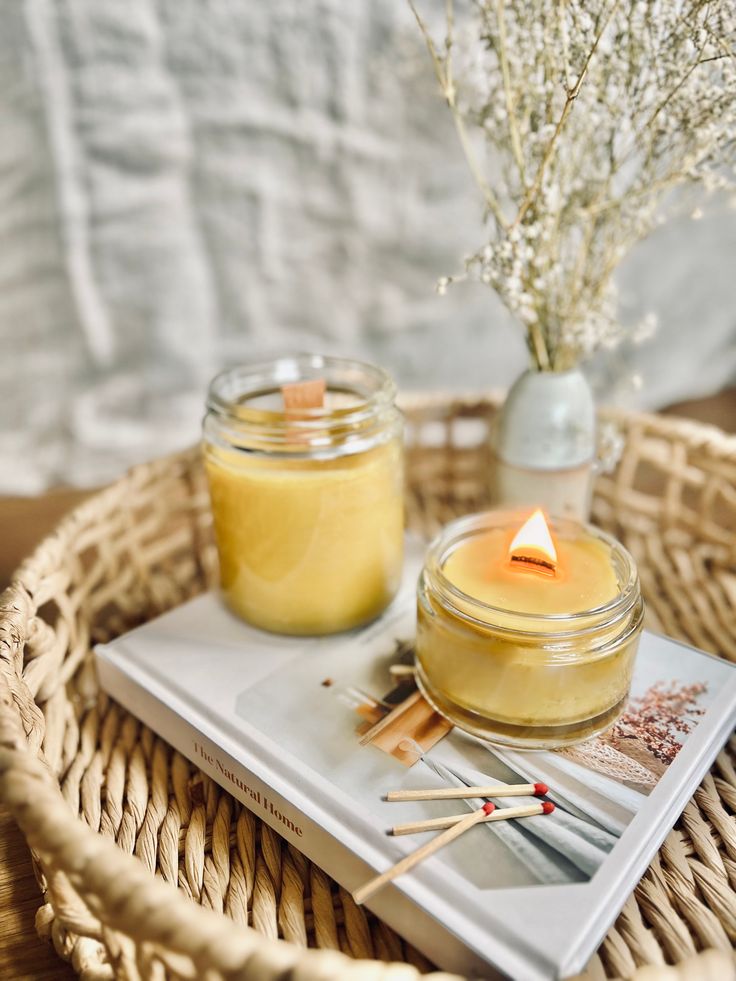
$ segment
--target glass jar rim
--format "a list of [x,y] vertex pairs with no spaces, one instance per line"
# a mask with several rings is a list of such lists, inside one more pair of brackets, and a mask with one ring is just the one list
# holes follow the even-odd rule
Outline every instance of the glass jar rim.
[[[295,355],[287,355],[231,366],[215,376],[209,385],[206,404],[207,410],[234,421],[269,428],[288,425],[290,429],[322,428],[331,421],[344,425],[354,425],[366,420],[386,406],[393,404],[397,390],[392,379],[382,368],[361,360],[307,353],[300,353]],[[330,380],[340,380],[345,391],[352,391],[356,396],[355,405],[336,407],[325,406],[299,409],[298,415],[288,414],[282,409],[256,408],[243,403],[248,397],[277,391],[282,386],[324,377],[330,391]],[[357,387],[360,380],[367,391],[358,395]]]
[[[623,582],[617,595],[607,602],[598,606],[570,613],[529,613],[489,604],[466,593],[454,584],[444,573],[443,566],[449,556],[461,543],[475,535],[495,528],[522,525],[525,515],[506,510],[492,510],[465,516],[446,525],[430,544],[426,553],[423,576],[439,595],[443,603],[450,606],[454,614],[483,626],[519,637],[539,637],[539,631],[506,626],[503,622],[505,618],[514,617],[533,625],[547,624],[559,640],[592,632],[598,633],[608,626],[612,626],[629,613],[641,597],[638,573],[633,557],[617,539],[593,525],[566,518],[550,517],[552,527],[560,530],[564,527],[581,529],[594,538],[608,545],[612,553],[620,559],[624,568]],[[566,630],[554,630],[555,624],[566,625]]]
[[[275,357],[237,365],[218,374],[209,386],[203,429],[205,444],[264,457],[275,454],[294,460],[319,459],[325,460],[362,453],[389,439],[400,431],[401,414],[394,402],[396,391],[393,381],[383,369],[359,360],[314,354],[303,353],[294,355]],[[272,401],[284,386],[323,378],[328,396],[347,396],[347,400],[331,397],[321,407],[288,409],[278,400]]]

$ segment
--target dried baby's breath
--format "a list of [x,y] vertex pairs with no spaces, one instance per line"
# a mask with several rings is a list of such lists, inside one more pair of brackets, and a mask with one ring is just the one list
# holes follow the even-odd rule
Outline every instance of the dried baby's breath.
[[[564,370],[602,348],[614,348],[626,335],[638,340],[653,328],[651,318],[625,332],[618,321],[613,272],[630,249],[662,222],[663,206],[684,205],[684,193],[673,196],[675,189],[698,185],[708,190],[736,190],[733,165],[736,136],[736,2],[726,0],[471,0],[468,23],[457,24],[451,0],[447,1],[443,41],[435,41],[413,0],[409,0],[430,52],[440,86],[454,118],[460,141],[485,205],[489,240],[466,259],[464,274],[439,280],[439,293],[458,279],[471,277],[491,286],[523,326],[533,362],[541,369]],[[477,152],[479,135],[485,147],[486,168]]]

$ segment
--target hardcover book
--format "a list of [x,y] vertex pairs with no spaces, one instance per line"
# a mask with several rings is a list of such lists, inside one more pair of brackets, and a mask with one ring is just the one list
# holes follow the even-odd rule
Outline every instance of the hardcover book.
[[[387,832],[395,824],[467,812],[482,805],[480,800],[386,802],[388,790],[545,782],[556,808],[553,814],[480,825],[374,895],[367,906],[444,970],[486,976],[494,972],[531,980],[564,977],[582,971],[726,739],[736,726],[736,668],[722,660],[655,634],[643,632],[627,711],[611,729],[591,741],[557,752],[517,752],[500,748],[456,730],[424,702],[415,687],[411,665],[419,550],[414,548],[399,595],[378,621],[346,634],[314,638],[284,637],[257,631],[231,615],[216,593],[205,594],[96,650],[101,686],[351,892],[427,840],[427,835],[393,836]],[[497,808],[534,802],[534,798],[496,798]]]

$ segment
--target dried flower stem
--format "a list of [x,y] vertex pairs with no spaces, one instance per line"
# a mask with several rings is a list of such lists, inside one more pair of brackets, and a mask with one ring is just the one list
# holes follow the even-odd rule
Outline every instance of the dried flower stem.
[[511,83],[507,53],[506,55],[507,42],[504,11],[504,0],[496,0],[496,7],[499,30],[499,61],[501,68],[511,144],[519,173],[522,186],[526,184],[524,160],[511,92]]
[[451,1],[447,6],[447,24],[448,30],[445,47],[447,53],[444,58],[440,55],[430,34],[415,5],[414,0],[407,0],[421,31],[433,63],[435,73],[444,96],[451,111],[462,149],[470,171],[483,196],[489,212],[493,214],[497,222],[504,228],[507,224],[499,204],[484,176],[469,138],[463,116],[458,110],[456,100],[456,92],[451,73],[451,58],[453,17]]

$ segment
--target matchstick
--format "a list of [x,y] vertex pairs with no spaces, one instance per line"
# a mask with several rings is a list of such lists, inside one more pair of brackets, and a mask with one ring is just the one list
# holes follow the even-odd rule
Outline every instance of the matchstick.
[[370,880],[352,894],[355,902],[358,906],[388,883],[440,849],[483,820],[495,810],[495,805],[489,802],[479,809],[470,813],[460,821],[410,854],[406,856],[385,872]]
[[[449,828],[455,826],[464,819],[466,815],[460,814],[398,825],[391,828],[391,834],[395,836],[404,835]],[[484,817],[481,823],[494,822],[551,813],[555,808],[552,802],[539,802],[538,804],[497,809]]]
[[531,784],[478,786],[474,787],[446,788],[426,790],[411,790],[391,791],[386,794],[385,801],[418,801],[448,799],[466,799],[496,797],[523,796],[543,796],[548,793],[549,789],[546,784],[540,782]]

